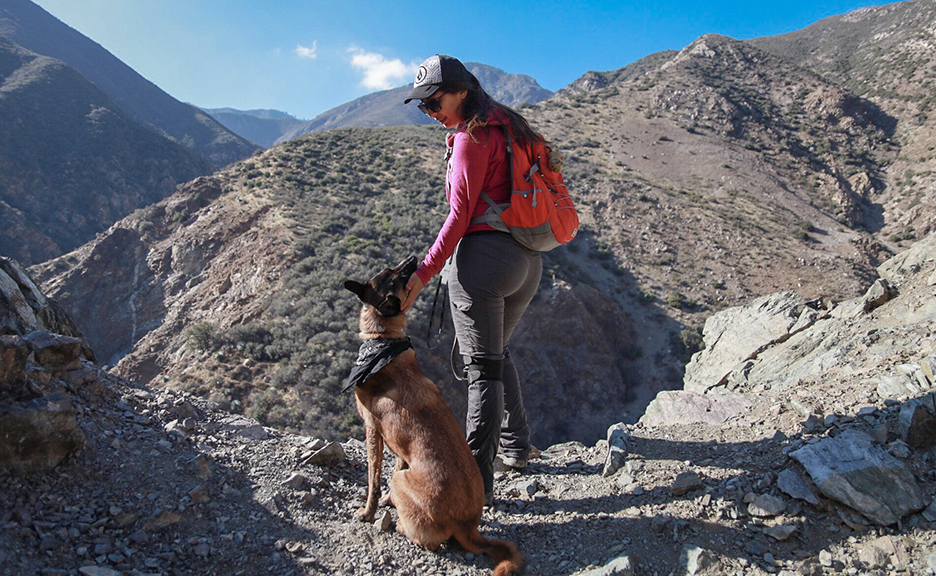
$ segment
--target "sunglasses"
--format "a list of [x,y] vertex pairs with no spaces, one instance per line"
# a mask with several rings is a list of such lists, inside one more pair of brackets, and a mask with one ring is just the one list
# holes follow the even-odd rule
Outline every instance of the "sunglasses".
[[441,104],[440,102],[441,98],[446,93],[441,92],[439,96],[429,101],[425,102],[421,102],[416,106],[420,111],[427,115],[431,113],[438,113],[441,109]]

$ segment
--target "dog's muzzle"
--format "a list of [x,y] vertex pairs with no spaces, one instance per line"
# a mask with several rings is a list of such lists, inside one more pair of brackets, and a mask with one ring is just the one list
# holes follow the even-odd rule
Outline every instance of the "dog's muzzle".
[[415,272],[418,266],[417,260],[415,256],[410,256],[399,263],[394,270],[395,274],[407,279]]

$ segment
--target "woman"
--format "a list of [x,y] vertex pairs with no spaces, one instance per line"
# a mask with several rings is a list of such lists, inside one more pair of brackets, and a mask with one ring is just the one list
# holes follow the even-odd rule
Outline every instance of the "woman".
[[507,348],[510,336],[535,293],[542,273],[541,255],[522,246],[509,233],[496,231],[484,222],[472,221],[484,214],[489,205],[480,197],[483,191],[496,203],[509,203],[511,192],[510,162],[506,154],[506,142],[502,126],[508,125],[518,143],[540,138],[520,114],[492,99],[458,59],[438,54],[421,63],[412,92],[405,101],[420,100],[419,109],[454,132],[447,135],[448,159],[446,191],[451,210],[427,256],[407,284],[408,295],[402,309],[407,310],[432,276],[439,272],[448,258],[454,254],[448,281],[456,336],[465,364],[469,382],[466,433],[468,444],[481,470],[487,504],[492,501],[494,464],[499,446],[505,465],[522,469],[532,451],[517,371]]

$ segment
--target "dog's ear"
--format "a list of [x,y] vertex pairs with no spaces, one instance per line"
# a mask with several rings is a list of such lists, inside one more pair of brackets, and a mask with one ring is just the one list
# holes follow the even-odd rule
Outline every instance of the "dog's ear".
[[344,282],[344,287],[348,290],[354,293],[363,301],[366,288],[366,284],[361,283],[353,280],[348,280]]

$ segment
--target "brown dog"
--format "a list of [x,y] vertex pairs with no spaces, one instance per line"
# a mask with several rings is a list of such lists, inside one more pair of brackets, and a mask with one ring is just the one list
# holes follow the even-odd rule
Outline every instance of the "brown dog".
[[365,424],[368,467],[368,492],[365,506],[357,511],[356,517],[365,521],[373,520],[381,493],[380,478],[384,442],[397,457],[397,465],[391,479],[390,503],[399,511],[398,531],[414,542],[432,551],[452,536],[469,552],[487,554],[497,562],[493,575],[506,576],[519,571],[523,560],[515,545],[510,541],[486,539],[478,531],[484,498],[482,477],[462,432],[435,384],[423,375],[404,331],[406,320],[399,307],[405,297],[407,280],[416,269],[416,258],[410,257],[394,268],[384,270],[365,283],[346,281],[343,285],[363,301],[359,322],[363,344],[348,386],[354,385],[357,408]]

